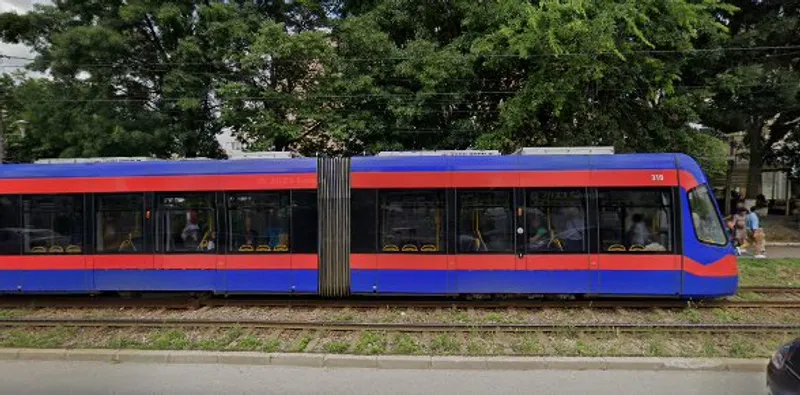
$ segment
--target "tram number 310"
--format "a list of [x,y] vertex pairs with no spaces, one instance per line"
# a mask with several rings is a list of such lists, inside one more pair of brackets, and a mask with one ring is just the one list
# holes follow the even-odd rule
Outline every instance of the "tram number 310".
[[663,182],[664,180],[664,175],[662,174],[651,174],[651,180],[654,182]]

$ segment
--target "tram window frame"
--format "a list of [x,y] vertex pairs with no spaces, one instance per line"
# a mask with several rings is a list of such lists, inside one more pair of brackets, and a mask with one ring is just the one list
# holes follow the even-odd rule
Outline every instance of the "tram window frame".
[[[155,252],[161,254],[200,254],[204,255],[211,254],[217,254],[220,250],[220,227],[218,226],[208,230],[215,241],[213,249],[208,249],[202,250],[200,245],[205,237],[201,228],[199,233],[198,250],[171,250],[167,248],[173,235],[172,231],[165,233],[163,228],[165,220],[164,215],[182,211],[186,212],[191,211],[198,212],[197,220],[200,221],[199,211],[210,212],[209,218],[213,219],[214,223],[219,224],[220,212],[216,203],[215,192],[207,192],[200,191],[196,192],[156,193],[155,197],[154,224],[154,236]],[[184,199],[184,202],[176,201],[175,205],[181,204],[181,207],[171,208],[165,204],[165,198]],[[182,206],[189,197],[193,200],[189,202],[188,207]],[[198,203],[204,203],[208,205],[204,206]]]
[[[0,195],[0,256],[17,256],[22,254],[23,244],[23,240],[22,236],[21,199],[19,195]],[[9,215],[3,215],[7,209]],[[9,202],[6,205],[4,201]],[[10,217],[11,221],[7,221]]]
[[[725,225],[720,215],[712,197],[711,192],[707,185],[702,184],[693,188],[686,193],[686,197],[688,202],[689,215],[691,218],[693,230],[697,241],[705,245],[720,247],[725,247],[730,245],[731,241],[730,236],[726,230]],[[713,217],[717,219],[719,229],[724,239],[724,241],[718,243],[711,239],[707,240],[702,239],[698,231],[698,224],[695,220],[694,216],[695,210],[693,195],[697,195],[699,199],[705,199],[712,210]]]
[[[378,190],[377,197],[377,248],[379,253],[392,254],[419,254],[424,255],[445,254],[447,250],[447,218],[446,191],[443,187],[434,189],[390,189]],[[410,238],[407,240],[399,239],[401,242],[390,243],[386,243],[384,226],[386,226],[385,211],[387,208],[387,200],[392,197],[402,196],[425,195],[436,197],[428,202],[435,203],[428,208],[439,209],[441,216],[438,228],[438,235],[434,234],[434,238],[438,238],[438,247],[434,240],[428,243],[422,242],[416,243],[417,250],[411,250]],[[420,226],[414,226],[414,236],[409,237],[420,237],[420,241],[425,238],[416,235],[416,230]],[[436,250],[426,250],[427,246],[435,246]],[[391,246],[395,246],[396,250],[386,249]],[[415,219],[416,223],[421,219]],[[388,203],[396,203],[396,201]]]
[[[515,206],[514,197],[515,193],[513,188],[488,188],[484,189],[460,189],[456,190],[456,254],[514,254],[516,243],[516,220],[514,206]],[[500,208],[506,210],[508,227],[506,230],[507,245],[500,249],[489,249],[489,243],[483,240],[483,236],[481,230],[474,228],[473,218],[464,218],[463,214],[465,195],[473,194],[477,196],[494,193],[507,193],[507,200],[503,207],[492,203],[478,206],[482,209],[491,208]],[[469,221],[473,228],[470,235],[471,239],[462,238],[462,234],[466,236],[468,233],[462,233],[464,221]],[[474,249],[477,246],[478,250]]]
[[[597,188],[597,226],[598,248],[600,253],[609,254],[664,255],[672,255],[678,251],[677,224],[675,217],[676,203],[672,187],[642,187],[626,188],[610,187],[608,188]],[[666,209],[663,217],[668,222],[666,240],[670,244],[666,246],[658,242],[665,250],[648,250],[646,245],[642,245],[645,249],[641,250],[630,250],[635,244],[629,243],[627,234],[632,230],[626,229],[628,214],[623,219],[621,225],[623,243],[615,243],[608,246],[604,245],[603,232],[608,228],[602,220],[603,208],[620,208],[626,209],[652,211],[660,214],[659,209]],[[604,204],[603,193],[621,193],[619,192],[636,193],[660,193],[662,198],[666,196],[669,200],[667,205],[657,206],[649,204],[645,205],[641,203],[645,199],[631,199],[638,204],[624,206]],[[625,250],[610,250],[609,248],[618,245],[624,246]],[[654,232],[647,233],[652,237]]]
[[[530,255],[561,254],[590,254],[590,240],[596,233],[589,220],[590,212],[588,203],[590,194],[588,188],[558,187],[556,188],[524,188],[525,212],[525,223],[524,230],[527,238],[525,242],[525,254]],[[553,217],[560,214],[553,214],[552,209],[577,208],[582,219],[582,229],[581,250],[572,250],[564,248],[565,243],[563,239],[555,237],[564,234],[567,230],[559,231],[554,223]],[[531,214],[535,215],[534,210],[542,211],[546,227],[547,237],[551,239],[542,249],[532,248],[530,240],[533,236],[530,231],[531,222],[528,218]],[[549,193],[578,193],[580,205],[570,204],[534,204],[533,194]],[[560,240],[554,248],[552,245],[553,240]],[[550,213],[550,220],[548,225],[548,213]]]
[[[88,228],[86,229],[85,194],[32,194],[23,196],[20,200],[21,216],[20,227],[25,234],[21,239],[21,248],[22,254],[35,256],[44,255],[82,255],[86,254]],[[68,242],[64,245],[59,244],[60,251],[51,244],[40,251],[38,246],[32,246],[26,240],[33,233],[28,231],[37,229],[28,226],[30,217],[42,215],[51,215],[49,228],[38,228],[55,235],[47,239],[61,238],[80,239],[77,243]],[[73,210],[66,215],[72,229],[70,235],[62,236],[55,231],[54,227],[59,213],[63,213],[64,207]],[[45,208],[48,200],[51,200],[52,208]],[[72,247],[78,247],[79,251],[74,251]],[[67,204],[67,199],[72,200]]]
[[[99,193],[94,195],[95,208],[93,228],[94,226],[94,252],[99,255],[122,254],[144,254],[151,253],[150,244],[147,242],[149,234],[148,225],[146,218],[146,201],[144,193]],[[101,215],[105,213],[136,213],[138,207],[138,221],[140,221],[140,226],[139,247],[133,240],[131,236],[127,239],[134,250],[117,251],[111,250],[107,251],[100,248],[104,241],[103,228],[100,223],[106,218]],[[135,203],[126,207],[120,206],[103,207],[103,198],[117,198],[115,197],[132,199],[122,203]],[[140,199],[137,205],[135,199]]]
[[291,252],[296,254],[301,253],[315,254],[318,253],[319,226],[318,221],[317,191],[313,189],[307,190],[290,190],[291,216],[289,240],[289,248]]
[[[226,241],[227,245],[227,253],[248,255],[257,254],[283,254],[293,252],[293,239],[292,234],[293,208],[290,191],[286,190],[268,191],[263,190],[259,191],[225,192],[225,204],[227,227]],[[277,243],[260,244],[256,241],[260,239],[271,239],[272,236],[259,235],[259,231],[251,229],[256,235],[250,245],[253,250],[242,250],[242,246],[249,245],[236,242],[237,237],[247,236],[234,234],[234,228],[235,213],[249,211],[262,218],[264,209],[273,209],[279,211],[285,211],[286,215],[278,222],[283,222],[279,228]],[[245,202],[238,202],[233,199],[249,197],[252,199],[269,197],[270,201],[264,200]],[[286,239],[284,243],[280,242],[281,234],[285,234]],[[269,250],[259,248],[263,246],[269,246]],[[274,249],[279,245],[286,249]],[[277,209],[274,203],[277,199]]]

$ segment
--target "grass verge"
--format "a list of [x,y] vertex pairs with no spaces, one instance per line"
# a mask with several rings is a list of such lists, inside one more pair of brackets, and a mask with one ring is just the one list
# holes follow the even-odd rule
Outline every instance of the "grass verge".
[[[566,331],[562,333],[425,333],[416,334],[385,332],[314,332],[263,330],[220,331],[212,330],[163,330],[107,329],[87,331],[51,328],[47,329],[18,329],[0,330],[0,346],[32,348],[125,348],[167,350],[207,350],[324,353],[345,353],[367,355],[395,354],[414,355],[456,355],[581,356],[717,357],[754,358],[769,357],[777,345],[793,337],[787,334],[750,335],[693,333],[670,333],[659,331],[632,334],[620,333],[606,333],[600,334],[577,331]],[[304,344],[302,350],[297,344]]]
[[800,287],[800,259],[739,259],[740,283],[741,286],[787,286]]

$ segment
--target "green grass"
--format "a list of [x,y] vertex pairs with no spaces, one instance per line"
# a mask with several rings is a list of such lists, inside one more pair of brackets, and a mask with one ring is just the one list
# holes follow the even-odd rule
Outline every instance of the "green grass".
[[158,332],[151,336],[148,343],[146,344],[147,348],[158,350],[179,350],[192,348],[191,343],[185,332],[173,329],[170,330]]
[[539,343],[535,334],[523,334],[516,342],[512,343],[511,348],[514,353],[522,355],[539,355],[542,351],[541,345]]
[[282,332],[278,338],[272,331],[255,331],[245,334],[238,334],[238,330],[224,331],[201,331],[120,329],[97,331],[85,331],[68,328],[30,329],[6,328],[0,330],[0,347],[37,348],[101,348],[124,349],[210,349],[270,352],[281,350],[314,353],[348,353],[374,355],[389,354],[412,355],[531,355],[554,356],[594,356],[711,357],[762,358],[770,356],[777,345],[792,339],[793,335],[786,333],[770,333],[754,335],[711,333],[673,333],[655,330],[641,333],[594,333],[578,331],[546,333],[505,333],[501,334],[471,333],[465,334],[447,333],[429,334],[369,332],[348,333],[338,332]]
[[358,341],[355,347],[355,352],[358,354],[384,354],[387,349],[387,339],[385,333],[379,333],[367,331],[361,333]]
[[7,310],[0,310],[0,319],[6,319],[13,318],[19,315],[17,311]]
[[345,353],[349,348],[349,344],[343,341],[335,340],[329,342],[324,345],[324,348],[327,353],[340,354]]
[[0,338],[0,347],[40,348],[54,348],[61,347],[73,337],[76,332],[74,328],[49,328],[44,330],[12,329],[4,333]]
[[392,344],[391,352],[395,354],[409,355],[418,354],[422,351],[418,341],[413,337],[406,333],[398,333],[393,337]]
[[740,286],[800,286],[800,259],[738,259],[740,275]]
[[453,334],[443,333],[438,335],[430,342],[429,347],[430,351],[434,354],[456,354],[460,351],[461,347],[461,343]]
[[280,349],[282,344],[280,340],[276,339],[269,339],[263,340],[251,335],[245,335],[237,340],[235,344],[228,349],[239,351],[253,351],[274,352]]
[[656,357],[662,357],[665,353],[665,348],[662,336],[655,335],[647,341],[647,348],[646,355]]
[[114,349],[142,349],[146,348],[145,343],[132,339],[121,337],[115,337],[108,341],[106,347]]
[[305,351],[308,345],[313,339],[311,335],[305,334],[307,335],[303,335],[295,344],[294,347],[292,347],[291,351],[296,352],[300,352]]

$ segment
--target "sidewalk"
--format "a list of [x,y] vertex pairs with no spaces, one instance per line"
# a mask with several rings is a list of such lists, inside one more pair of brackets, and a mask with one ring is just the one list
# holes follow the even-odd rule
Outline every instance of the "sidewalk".
[[[800,258],[800,243],[793,244],[783,243],[776,243],[772,244],[768,243],[766,246],[766,254],[767,258],[776,259],[785,259]],[[743,255],[744,258],[752,258],[753,249],[752,248],[748,250],[747,254]]]
[[416,369],[468,369],[491,370],[610,370],[687,371],[717,371],[760,372],[765,370],[767,359],[702,359],[680,358],[602,357],[481,357],[447,356],[414,356],[392,355],[369,356],[338,354],[231,352],[114,350],[98,349],[0,349],[0,360],[39,361],[90,361],[116,363],[210,364],[233,365],[261,365],[330,368]]

